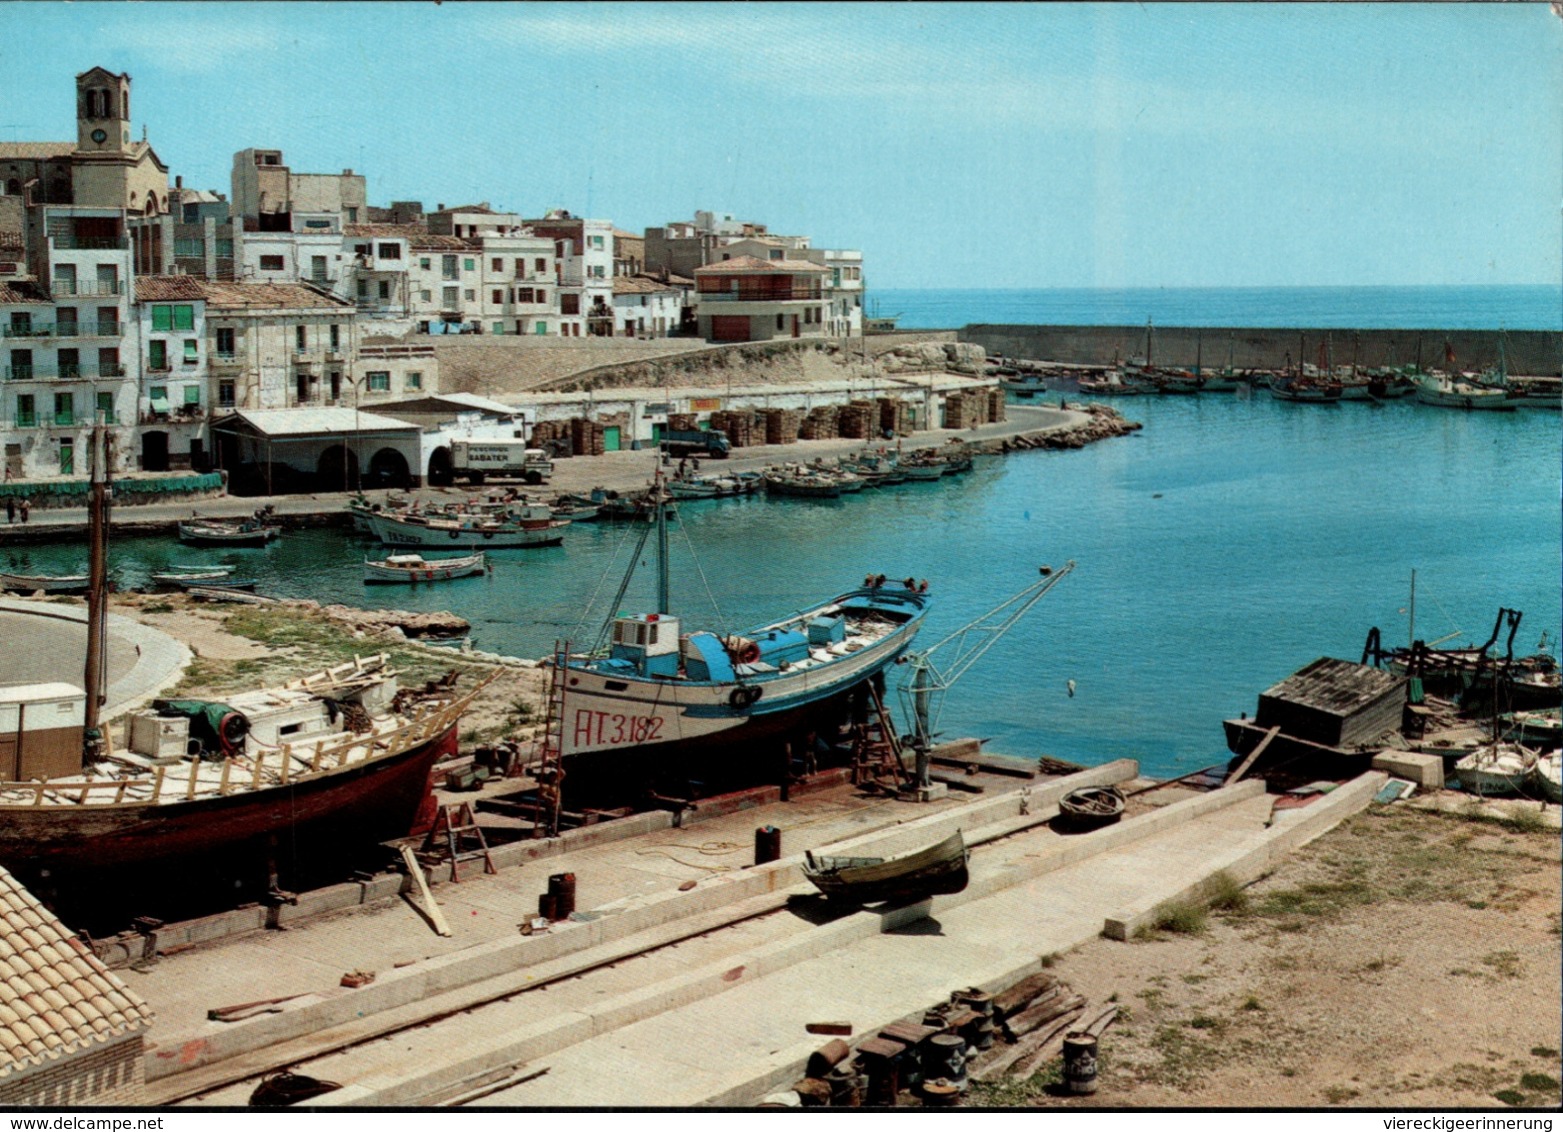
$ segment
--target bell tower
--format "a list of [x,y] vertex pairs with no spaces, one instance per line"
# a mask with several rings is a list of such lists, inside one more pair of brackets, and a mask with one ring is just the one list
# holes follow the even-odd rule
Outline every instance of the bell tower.
[[129,74],[114,74],[99,66],[76,76],[77,104],[77,152],[83,154],[128,155],[131,149],[130,100],[131,80]]

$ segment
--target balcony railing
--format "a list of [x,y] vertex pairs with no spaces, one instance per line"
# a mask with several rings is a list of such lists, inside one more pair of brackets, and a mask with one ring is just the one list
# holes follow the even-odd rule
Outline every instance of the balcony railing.
[[74,411],[56,411],[53,415],[52,420],[52,424],[57,427],[73,427],[76,422]]
[[243,364],[242,360],[235,354],[214,354],[209,356],[209,365],[214,368],[240,368]]
[[44,338],[49,337],[53,334],[54,328],[52,324],[32,324],[24,325],[12,324],[10,325],[0,326],[0,336],[8,338]]
[[119,363],[77,364],[67,364],[51,366],[11,366],[4,368],[5,379],[9,381],[53,380],[92,380],[108,378],[121,378],[125,376],[125,366]]
[[55,236],[50,238],[54,248],[58,250],[124,250],[129,247],[128,238],[121,236],[114,237],[104,236]]
[[123,293],[123,284],[118,281],[83,280],[79,281],[55,280],[50,287],[54,295],[119,295]]
[[803,301],[820,301],[823,297],[819,289],[805,288],[699,292],[695,296],[698,303],[715,302],[742,302],[753,303]]
[[121,337],[123,324],[117,322],[65,322],[54,324],[0,325],[0,337],[11,338]]

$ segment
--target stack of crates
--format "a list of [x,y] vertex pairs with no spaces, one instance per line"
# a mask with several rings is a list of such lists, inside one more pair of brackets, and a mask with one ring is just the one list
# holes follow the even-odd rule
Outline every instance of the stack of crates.
[[[559,452],[560,449],[553,447],[552,442],[559,440],[572,441],[570,421],[553,420],[538,422],[533,429],[529,443],[533,447]],[[570,447],[571,454],[573,454],[573,441]]]
[[879,398],[877,402],[879,415],[878,422],[881,436],[887,431],[897,437],[909,434],[912,430],[912,412],[907,402],[899,398]]
[[697,414],[689,413],[669,413],[667,428],[672,431],[695,431],[698,427]]
[[586,418],[572,418],[570,422],[572,451],[575,455],[603,455],[606,450],[604,425]]
[[846,438],[857,439],[870,439],[876,435],[875,424],[876,410],[873,403],[865,401],[851,401],[839,414],[839,435]]
[[765,422],[765,443],[773,445],[778,444],[791,444],[797,442],[800,419],[800,414],[795,410],[788,410],[776,408],[765,408],[758,411]]
[[838,435],[838,416],[843,411],[834,406],[819,406],[810,411],[799,427],[798,435],[801,440],[816,440],[835,439]]
[[755,436],[755,420],[753,411],[743,410],[741,411],[716,411],[711,414],[711,427],[723,432],[728,436],[731,446],[735,448],[752,446],[757,443]]
[[1007,421],[1006,400],[1003,388],[996,387],[987,391],[988,411],[988,420],[995,423]]

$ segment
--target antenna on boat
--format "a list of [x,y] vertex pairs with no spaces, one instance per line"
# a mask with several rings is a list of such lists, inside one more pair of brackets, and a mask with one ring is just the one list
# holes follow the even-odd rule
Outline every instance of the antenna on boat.
[[87,643],[84,675],[85,701],[84,731],[86,756],[91,757],[104,745],[100,725],[100,710],[106,699],[107,536],[109,523],[112,440],[101,417],[92,428],[90,461],[91,491],[89,505],[89,585],[87,599]]

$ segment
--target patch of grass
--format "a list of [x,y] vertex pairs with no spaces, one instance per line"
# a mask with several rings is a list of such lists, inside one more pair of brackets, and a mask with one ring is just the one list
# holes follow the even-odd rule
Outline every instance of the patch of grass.
[[1266,1009],[1254,995],[1249,995],[1238,1008],[1244,1011],[1255,1012],[1262,1012]]
[[1206,908],[1198,904],[1181,900],[1170,902],[1159,909],[1153,925],[1158,930],[1179,934],[1201,934],[1207,929],[1208,919]]
[[1549,828],[1540,810],[1521,806],[1510,810],[1506,818],[1500,824],[1513,832],[1523,834],[1531,834],[1543,832]]
[[1188,1027],[1177,1025],[1163,1025],[1158,1028],[1150,1044],[1161,1060],[1147,1074],[1153,1081],[1186,1090],[1197,1085],[1226,1059],[1219,1047],[1190,1031]]
[[1520,1106],[1527,1100],[1525,1094],[1513,1089],[1504,1089],[1491,1094],[1497,1099],[1510,1106]]
[[1522,1075],[1520,1082],[1521,1086],[1527,1090],[1537,1092],[1556,1094],[1560,1091],[1560,1083],[1559,1079],[1545,1073],[1527,1073]]
[[[965,1103],[969,1107],[1016,1108],[1029,1106],[1047,1096],[1050,1091],[1062,1083],[1062,1059],[1052,1059],[1039,1071],[1024,1079],[1005,1077],[991,1082],[973,1083]],[[1099,1072],[1105,1067],[1099,1059]]]
[[1490,953],[1482,958],[1481,962],[1492,970],[1498,977],[1507,978],[1519,978],[1523,976],[1524,970],[1519,954],[1513,951],[1498,951]]
[[1208,981],[1209,976],[1194,974],[1182,974],[1181,978],[1184,983],[1192,985],[1196,985]]
[[1559,1057],[1559,1050],[1545,1046],[1537,1046],[1531,1048],[1530,1052],[1533,1056],[1551,1059]]
[[1330,1086],[1323,1091],[1327,1103],[1334,1105],[1343,1104],[1360,1096],[1360,1091],[1344,1086]]
[[1187,1021],[1186,1025],[1193,1029],[1214,1031],[1219,1032],[1225,1029],[1226,1025],[1225,1021],[1208,1015],[1196,1015]]
[[1040,965],[1044,970],[1052,967],[1058,962],[1058,956],[1054,953],[1048,953],[1040,957]]
[[1402,960],[1399,956],[1393,957],[1378,957],[1365,963],[1362,968],[1363,972],[1375,973],[1401,966]]
[[173,611],[174,607],[170,604],[166,602],[150,602],[140,607],[140,611],[144,613],[155,614],[169,613]]
[[1253,905],[1255,914],[1269,918],[1300,916],[1324,918],[1335,917],[1350,907],[1374,902],[1380,896],[1368,882],[1357,880],[1309,882],[1297,887],[1267,893]]
[[1231,874],[1223,870],[1211,877],[1207,885],[1207,903],[1210,909],[1241,914],[1247,911],[1248,899],[1243,887]]

